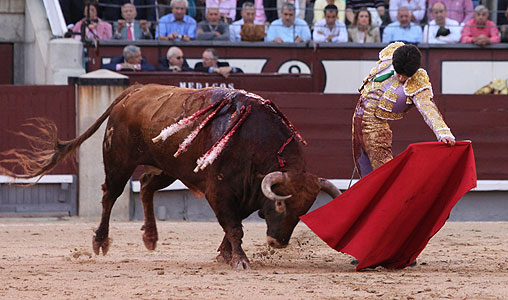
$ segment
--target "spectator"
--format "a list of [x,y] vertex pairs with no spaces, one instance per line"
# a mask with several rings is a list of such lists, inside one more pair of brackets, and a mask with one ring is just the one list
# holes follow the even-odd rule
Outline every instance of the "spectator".
[[174,46],[169,48],[167,52],[166,57],[159,57],[157,71],[184,72],[190,72],[195,71],[188,66],[187,62],[184,57],[183,51],[178,47]]
[[[473,18],[473,5],[472,0],[429,0],[428,5],[429,11],[436,2],[443,2],[448,10],[447,17],[458,22],[462,26],[471,19]],[[429,16],[429,21],[434,20],[430,10],[427,15]]]
[[[89,3],[91,5],[84,5],[84,18],[75,24],[73,28],[73,32],[77,33],[81,33],[82,28],[85,28],[85,35],[88,40],[108,40],[112,38],[112,26],[108,23],[103,21],[97,17],[97,8],[96,4]],[[75,35],[74,38],[80,40],[81,40],[81,35]]]
[[147,20],[135,20],[137,13],[136,8],[132,3],[127,3],[122,6],[122,19],[120,19],[114,23],[114,39],[132,40],[149,39],[154,39],[149,29]]
[[172,0],[171,3],[172,13],[165,15],[159,19],[159,24],[156,30],[156,39],[163,40],[188,41],[196,38],[196,21],[190,16],[186,15],[187,6],[188,6],[187,0]]
[[264,24],[255,20],[256,13],[254,3],[250,2],[243,2],[242,9],[241,13],[242,19],[234,22],[229,26],[230,37],[230,41],[237,42],[242,41],[241,33],[243,25],[248,24],[253,24],[260,25]]
[[411,21],[416,24],[419,24],[425,16],[426,6],[426,0],[389,0],[389,14],[391,21],[395,21],[397,18],[398,9],[404,6],[408,8],[412,13],[412,17]]
[[354,20],[354,12],[364,7],[368,8],[371,14],[371,24],[376,27],[381,25],[382,20],[385,16],[385,4],[384,0],[346,0],[346,18],[349,23],[352,24]]
[[84,5],[83,0],[59,0],[60,6],[67,26],[68,25],[73,25],[84,17],[83,10],[84,12]]
[[222,20],[227,23],[231,24],[235,19],[236,15],[236,9],[237,1],[235,0],[206,0],[206,7],[217,7],[219,8],[220,16],[221,20]]
[[311,38],[310,30],[306,22],[300,19],[295,19],[295,8],[293,4],[289,3],[284,3],[282,7],[282,17],[272,22],[269,27],[265,41],[271,41],[279,43],[305,42]]
[[422,30],[420,26],[415,24],[411,22],[411,12],[408,8],[403,6],[398,9],[397,17],[398,21],[390,23],[383,31],[383,35],[382,42],[387,43],[398,41],[415,44],[417,43],[421,43],[422,39]]
[[218,59],[219,58],[214,48],[208,48],[203,52],[202,57],[202,62],[197,62],[194,68],[195,72],[213,73],[217,73],[221,75],[226,78],[232,73],[244,73],[240,68],[232,67],[226,62],[219,62]]
[[[261,24],[265,24],[268,25],[272,22],[278,18],[277,9],[277,0],[254,0],[255,10],[256,8],[256,13],[255,20]],[[241,11],[244,2],[252,2],[252,0],[238,0],[237,7],[237,12]],[[236,19],[239,20],[240,18],[240,13],[236,13]]]
[[314,14],[313,23],[314,25],[318,22],[322,20],[324,17],[324,8],[328,5],[332,4],[336,6],[338,10],[338,15],[337,19],[341,22],[345,23],[345,17],[346,1],[344,0],[316,0],[314,6]]
[[295,9],[295,16],[297,19],[304,20],[305,16],[305,14],[306,0],[277,0],[277,5],[278,17],[281,18],[282,12],[283,4],[288,3],[289,3],[293,5]]
[[129,45],[123,48],[123,56],[119,56],[111,58],[111,62],[102,66],[103,69],[107,69],[113,71],[155,71],[154,67],[146,62],[142,57],[140,48],[134,45]]
[[229,25],[221,20],[219,8],[216,6],[206,7],[206,20],[199,22],[197,26],[196,37],[197,40],[221,40],[226,41],[230,39]]
[[353,25],[348,28],[348,38],[349,42],[360,43],[380,43],[381,41],[379,28],[372,26],[371,21],[371,15],[369,9],[363,8],[356,12],[354,20]]
[[324,12],[325,18],[315,24],[314,28],[313,37],[314,42],[348,42],[348,35],[347,30],[345,24],[337,19],[338,11],[337,7],[333,4],[329,4],[324,8]]
[[457,21],[447,18],[447,12],[445,4],[442,2],[436,2],[431,10],[434,20],[430,21],[424,28],[423,35],[423,43],[434,43],[438,44],[453,43],[457,43],[460,41],[462,28]]
[[472,43],[479,46],[485,46],[489,45],[493,43],[500,43],[500,38],[499,33],[495,23],[489,20],[488,19],[489,15],[489,11],[486,7],[482,5],[478,5],[474,11],[474,18],[467,22],[464,27],[462,31],[462,35],[461,40],[462,43]]

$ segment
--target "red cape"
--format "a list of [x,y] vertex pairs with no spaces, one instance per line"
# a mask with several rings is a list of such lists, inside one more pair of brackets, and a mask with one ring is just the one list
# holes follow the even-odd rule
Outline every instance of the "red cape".
[[303,222],[332,248],[356,257],[360,262],[357,266],[357,270],[368,267],[381,266],[394,269],[404,268],[413,262],[425,247],[429,240],[444,224],[455,204],[465,193],[476,186],[476,171],[472,146],[470,142],[457,142],[453,148],[440,142],[411,144],[405,151],[363,178],[349,189],[329,203],[301,217]]

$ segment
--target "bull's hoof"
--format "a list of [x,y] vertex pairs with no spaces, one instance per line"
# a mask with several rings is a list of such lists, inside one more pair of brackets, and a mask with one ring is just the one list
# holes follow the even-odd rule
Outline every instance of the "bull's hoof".
[[101,242],[96,240],[96,236],[94,236],[93,239],[92,244],[93,250],[96,255],[99,255],[100,253],[101,248],[102,250],[102,254],[105,256],[107,253],[109,249],[110,244],[110,240],[109,237],[104,240]]
[[151,251],[155,250],[158,239],[158,235],[157,230],[155,226],[146,226],[146,224],[145,224],[141,226],[141,231],[144,231],[142,238],[146,248]]
[[158,239],[157,235],[153,236],[154,235],[149,235],[145,233],[142,238],[146,248],[151,251],[155,250],[156,248],[157,243]]
[[240,270],[246,270],[250,269],[250,267],[249,260],[245,257],[243,258],[239,258],[237,259],[233,258],[230,263],[230,264],[233,269]]
[[230,264],[231,260],[231,254],[229,253],[230,254],[223,253],[221,252],[216,258],[216,259],[219,263]]

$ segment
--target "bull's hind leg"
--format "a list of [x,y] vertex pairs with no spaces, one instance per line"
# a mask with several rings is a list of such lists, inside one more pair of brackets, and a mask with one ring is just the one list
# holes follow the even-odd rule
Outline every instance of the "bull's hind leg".
[[116,200],[122,193],[127,182],[135,169],[135,166],[129,167],[118,164],[113,171],[113,168],[109,168],[105,158],[106,181],[102,186],[103,193],[102,202],[102,211],[101,220],[98,228],[95,232],[95,236],[93,238],[93,250],[98,256],[101,248],[103,255],[106,255],[109,249],[110,242],[109,237],[109,222],[112,208]]
[[154,215],[153,196],[156,191],[165,187],[173,183],[176,179],[163,173],[157,174],[145,172],[140,179],[141,187],[140,195],[144,211],[144,224],[141,229],[144,231],[143,240],[145,247],[149,250],[153,250],[156,248],[156,244],[158,240],[158,236],[156,222]]

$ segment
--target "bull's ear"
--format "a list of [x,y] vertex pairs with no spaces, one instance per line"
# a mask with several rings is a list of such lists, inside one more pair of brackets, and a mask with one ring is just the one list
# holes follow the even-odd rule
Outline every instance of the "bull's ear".
[[265,216],[263,211],[262,210],[261,208],[259,211],[258,209],[258,216],[263,219],[265,219]]

